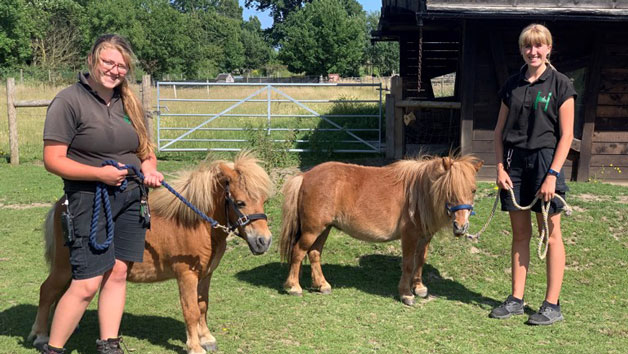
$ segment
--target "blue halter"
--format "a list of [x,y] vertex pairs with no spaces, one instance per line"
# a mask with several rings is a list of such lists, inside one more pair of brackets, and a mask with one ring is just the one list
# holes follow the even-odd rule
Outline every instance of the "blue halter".
[[473,210],[473,205],[469,204],[462,204],[453,206],[449,206],[449,205],[447,202],[445,206],[446,208],[448,213],[450,216],[453,212],[454,213],[459,210],[469,210],[471,213],[471,215],[475,215],[475,213]]

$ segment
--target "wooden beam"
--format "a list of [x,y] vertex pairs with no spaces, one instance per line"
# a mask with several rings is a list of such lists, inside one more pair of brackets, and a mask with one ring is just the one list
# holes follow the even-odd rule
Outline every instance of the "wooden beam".
[[461,100],[461,112],[460,116],[461,122],[461,130],[460,134],[461,138],[461,155],[472,153],[474,95],[475,75],[475,60],[476,52],[474,24],[471,24],[469,20],[465,20],[463,26],[463,36],[461,73],[461,90],[460,94]]
[[153,117],[151,107],[151,75],[143,75],[142,79],[141,94],[142,105],[145,113],[145,125],[148,135],[149,140],[153,142]]
[[432,108],[453,109],[461,109],[461,102],[432,101],[422,101],[402,100],[404,101],[399,101],[395,103],[395,107],[404,108]]
[[14,107],[46,107],[50,105],[51,101],[52,100],[23,100],[21,101],[14,101]]
[[395,155],[395,133],[395,96],[391,94],[386,94],[385,109],[385,116],[386,138],[386,159],[393,159]]
[[[395,107],[394,110],[394,158],[399,159],[403,158],[405,151],[405,127],[403,121],[403,109]],[[395,76],[391,78],[391,85],[390,89],[391,95],[395,96],[395,101],[402,99],[403,84],[401,76]]]
[[591,160],[593,135],[595,128],[595,123],[597,112],[598,97],[601,84],[600,73],[601,73],[603,53],[603,36],[598,32],[593,35],[593,50],[592,59],[589,65],[587,79],[585,86],[585,93],[583,105],[584,107],[584,122],[576,179],[578,181],[587,181],[589,178],[589,167]]

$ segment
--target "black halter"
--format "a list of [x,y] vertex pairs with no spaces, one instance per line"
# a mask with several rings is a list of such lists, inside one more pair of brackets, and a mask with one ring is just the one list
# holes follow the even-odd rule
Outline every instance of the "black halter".
[[[225,211],[227,226],[230,231],[235,231],[239,227],[243,227],[251,222],[255,220],[262,219],[267,220],[267,215],[263,213],[259,213],[247,215],[243,214],[240,209],[232,198],[229,187],[228,181],[225,186]],[[237,217],[235,224],[232,224],[229,217],[229,213],[230,205]]]

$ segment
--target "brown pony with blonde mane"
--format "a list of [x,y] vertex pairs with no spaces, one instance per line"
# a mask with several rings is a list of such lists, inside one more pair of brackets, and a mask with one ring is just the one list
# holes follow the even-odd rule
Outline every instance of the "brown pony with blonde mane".
[[[312,288],[323,293],[331,293],[331,286],[324,277],[321,266],[321,252],[332,226],[357,239],[372,242],[381,242],[401,239],[402,253],[402,273],[398,288],[401,301],[407,305],[414,305],[414,295],[427,297],[427,288],[423,284],[421,276],[431,237],[451,220],[456,237],[465,234],[468,229],[468,219],[476,187],[476,174],[484,163],[471,155],[459,157],[426,157],[400,161],[384,167],[370,167],[334,162],[323,163],[306,172],[289,179],[283,187],[284,198],[280,250],[282,259],[290,263],[290,272],[283,286],[290,295],[302,295],[302,290],[299,281],[301,263],[307,253],[311,264]],[[448,206],[465,206],[469,207],[451,211]]]
[[[128,280],[134,282],[155,282],[176,278],[186,326],[188,353],[205,353],[216,348],[216,340],[209,331],[206,321],[210,280],[225,251],[227,234],[222,228],[214,228],[163,187],[150,193],[149,200],[152,216],[151,229],[147,230],[143,262],[133,264],[129,267]],[[232,210],[227,214],[226,194],[227,186],[232,199],[243,215],[264,214],[264,202],[271,194],[272,184],[268,175],[260,165],[258,160],[246,151],[237,157],[234,162],[205,160],[194,170],[181,173],[170,185],[201,211],[222,225],[235,224],[238,215]],[[71,277],[68,248],[64,246],[60,222],[61,201],[58,201],[49,212],[44,225],[46,244],[46,258],[50,265],[50,274],[40,289],[40,300],[36,319],[28,339],[34,339],[35,347],[48,341],[48,320],[51,310],[69,284]],[[239,236],[245,239],[253,254],[261,254],[267,251],[271,243],[271,234],[266,219],[257,219],[246,225],[238,227]]]

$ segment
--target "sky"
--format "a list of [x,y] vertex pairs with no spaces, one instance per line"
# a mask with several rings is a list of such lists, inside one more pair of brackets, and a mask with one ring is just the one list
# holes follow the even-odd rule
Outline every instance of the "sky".
[[[243,19],[248,20],[252,16],[257,16],[261,23],[261,27],[264,29],[268,28],[272,26],[272,19],[269,12],[258,12],[253,9],[248,9],[244,6],[245,0],[239,0],[239,4],[243,9]],[[361,4],[363,8],[366,12],[381,11],[381,0],[356,0]]]

